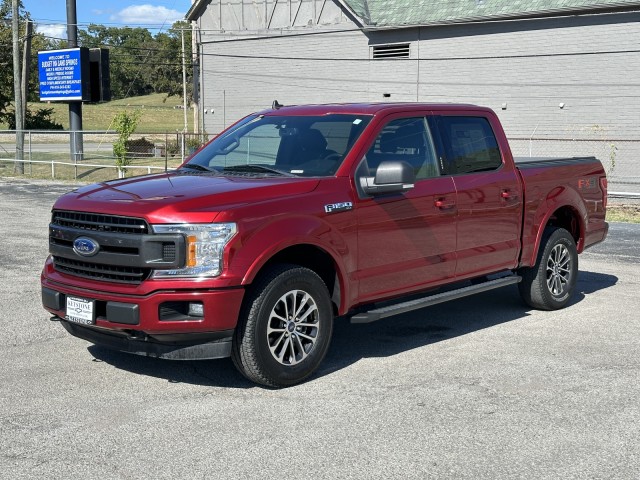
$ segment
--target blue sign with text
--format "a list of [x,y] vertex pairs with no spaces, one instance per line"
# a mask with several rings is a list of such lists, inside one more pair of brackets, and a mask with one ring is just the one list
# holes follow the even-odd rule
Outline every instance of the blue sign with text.
[[88,84],[88,50],[83,48],[73,48],[69,49],[38,52],[38,56],[40,91],[40,101],[81,101],[89,99]]

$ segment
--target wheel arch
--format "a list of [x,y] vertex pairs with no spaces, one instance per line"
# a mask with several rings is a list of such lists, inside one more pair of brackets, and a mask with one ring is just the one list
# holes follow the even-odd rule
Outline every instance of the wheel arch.
[[[547,202],[542,202],[535,216],[534,227],[535,234],[527,239],[523,234],[523,252],[521,266],[528,266],[534,265],[541,245],[545,229],[550,226],[560,227],[566,229],[573,238],[576,244],[577,252],[580,253],[584,250],[584,244],[586,224],[586,209],[582,200],[578,193],[573,190],[567,189],[565,194],[551,199],[547,196]],[[524,245],[525,242],[529,242],[530,246],[528,253]]]
[[297,243],[295,244],[283,245],[273,249],[253,264],[243,279],[242,284],[249,285],[263,272],[275,265],[282,264],[291,264],[307,268],[315,272],[323,281],[328,288],[331,300],[334,306],[334,313],[338,315],[346,311],[345,299],[347,298],[347,283],[339,260],[325,248],[319,245],[310,243]]

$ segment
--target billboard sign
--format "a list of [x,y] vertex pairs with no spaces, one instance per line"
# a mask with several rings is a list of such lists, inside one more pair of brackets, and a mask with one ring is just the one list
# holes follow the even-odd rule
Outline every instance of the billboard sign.
[[89,56],[88,48],[72,48],[71,49],[44,51],[38,53],[38,63],[41,101],[90,101]]

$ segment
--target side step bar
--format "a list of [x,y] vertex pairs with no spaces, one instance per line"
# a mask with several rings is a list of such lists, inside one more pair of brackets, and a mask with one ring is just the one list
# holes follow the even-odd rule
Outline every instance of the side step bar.
[[359,313],[351,317],[351,323],[358,324],[370,323],[385,318],[430,306],[448,301],[457,299],[510,285],[519,283],[521,280],[521,276],[513,275],[453,290],[389,306],[383,307],[366,312]]

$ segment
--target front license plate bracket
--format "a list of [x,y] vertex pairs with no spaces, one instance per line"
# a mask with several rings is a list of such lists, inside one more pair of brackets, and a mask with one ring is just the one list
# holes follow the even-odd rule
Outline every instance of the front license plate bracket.
[[66,296],[66,311],[65,320],[82,325],[95,325],[95,301],[78,297]]

